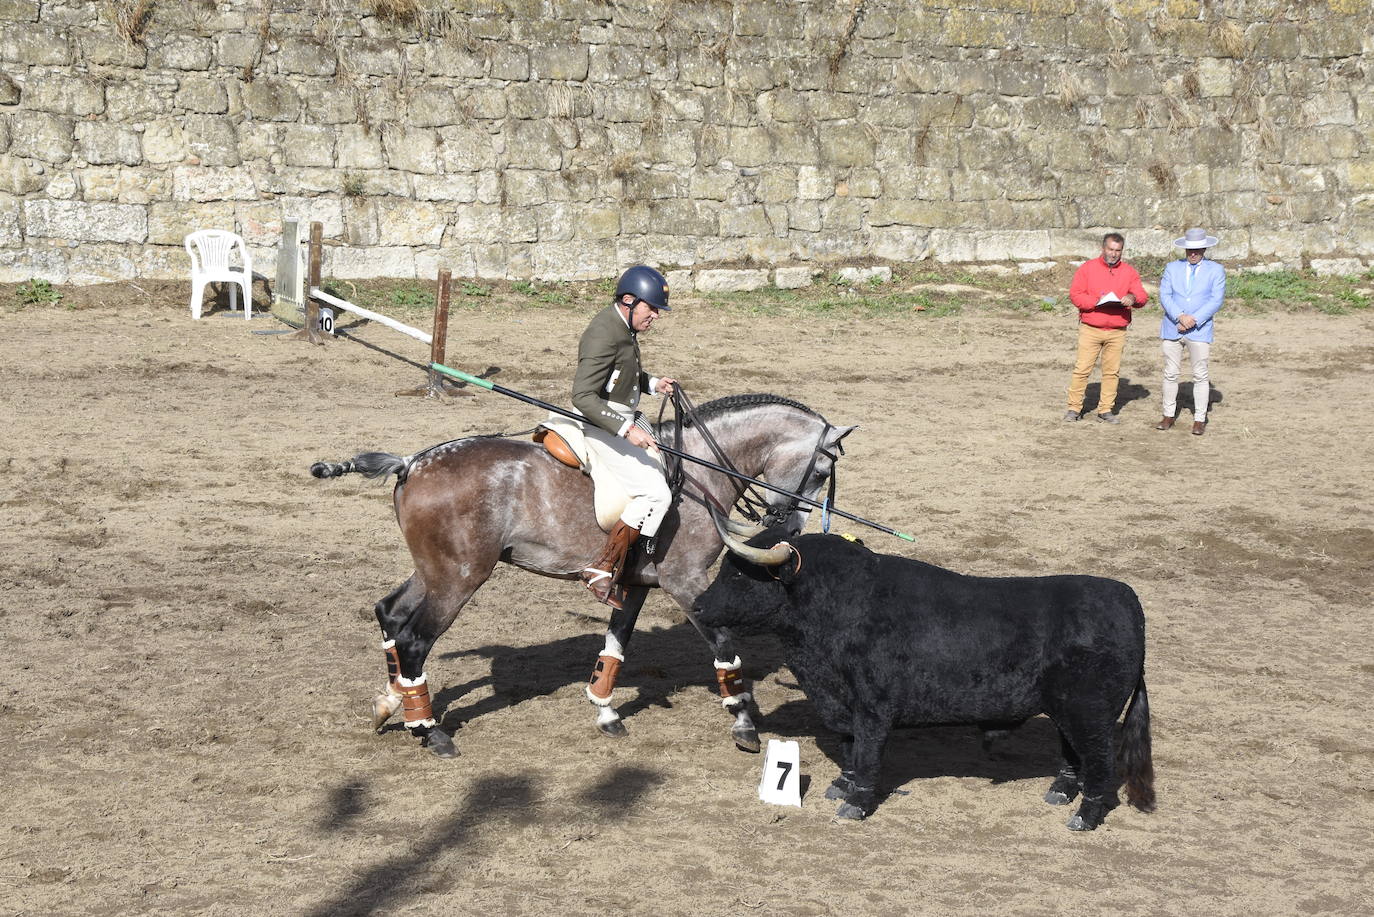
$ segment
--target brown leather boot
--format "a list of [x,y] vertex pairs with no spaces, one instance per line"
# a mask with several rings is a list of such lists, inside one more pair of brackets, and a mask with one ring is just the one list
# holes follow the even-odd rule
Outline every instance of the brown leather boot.
[[598,558],[585,568],[580,575],[585,585],[599,601],[615,609],[623,608],[624,594],[619,582],[628,552],[639,535],[639,530],[617,519]]

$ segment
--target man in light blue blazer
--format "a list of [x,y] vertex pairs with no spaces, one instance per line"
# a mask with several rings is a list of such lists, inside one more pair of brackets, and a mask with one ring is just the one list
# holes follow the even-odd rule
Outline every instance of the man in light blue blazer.
[[1224,267],[1204,257],[1207,249],[1216,245],[1220,239],[1209,235],[1203,228],[1189,228],[1184,237],[1175,241],[1175,246],[1185,250],[1185,258],[1168,263],[1161,279],[1159,297],[1164,314],[1160,331],[1164,361],[1162,395],[1164,416],[1154,429],[1166,431],[1174,425],[1177,409],[1176,403],[1183,352],[1187,351],[1193,378],[1194,420],[1191,433],[1202,436],[1206,431],[1208,402],[1210,393],[1208,365],[1213,334],[1213,318],[1222,306],[1226,284]]

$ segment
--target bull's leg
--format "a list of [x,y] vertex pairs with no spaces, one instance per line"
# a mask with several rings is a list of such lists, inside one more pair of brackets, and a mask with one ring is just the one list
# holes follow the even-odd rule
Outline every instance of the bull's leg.
[[825,791],[824,798],[831,800],[847,800],[856,789],[855,775],[850,768],[853,748],[853,735],[841,736],[841,753],[842,769],[840,774]]
[[848,774],[849,788],[836,813],[837,817],[847,819],[863,819],[875,809],[877,800],[877,786],[882,756],[890,730],[889,723],[875,719],[863,722],[856,722],[852,745],[846,767],[842,773],[841,778]]
[[1080,758],[1082,798],[1078,811],[1068,821],[1068,827],[1074,831],[1092,830],[1100,825],[1109,811],[1118,805],[1113,748],[1114,717],[1101,711],[1086,709],[1073,711],[1066,716],[1061,728]]
[[612,612],[604,647],[596,662],[586,693],[589,700],[597,709],[597,728],[604,735],[620,739],[628,734],[620,717],[612,705],[612,692],[640,611],[648,593],[648,587],[637,586],[627,588],[622,607]]
[[1061,748],[1061,765],[1051,786],[1044,796],[1044,800],[1051,805],[1067,805],[1078,796],[1080,789],[1080,759],[1061,729],[1059,733]]
[[398,656],[396,652],[393,635],[399,631],[417,610],[423,598],[423,589],[412,576],[375,604],[374,609],[382,634],[382,645],[385,658],[388,678],[384,690],[374,698],[372,708],[373,727],[380,733],[386,723],[402,708],[402,696],[397,680],[400,674]]

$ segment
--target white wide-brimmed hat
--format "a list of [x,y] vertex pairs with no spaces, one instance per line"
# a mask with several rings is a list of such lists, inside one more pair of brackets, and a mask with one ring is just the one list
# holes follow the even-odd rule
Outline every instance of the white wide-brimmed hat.
[[1209,248],[1218,244],[1219,238],[1208,235],[1203,228],[1190,228],[1185,233],[1184,237],[1176,240],[1174,244],[1178,248],[1188,249]]

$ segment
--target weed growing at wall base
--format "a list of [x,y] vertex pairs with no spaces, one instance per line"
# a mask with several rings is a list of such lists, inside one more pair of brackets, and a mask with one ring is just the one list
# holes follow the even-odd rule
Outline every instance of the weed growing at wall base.
[[51,285],[50,281],[39,279],[32,279],[19,286],[16,292],[18,300],[22,306],[55,304],[63,299],[62,294]]

